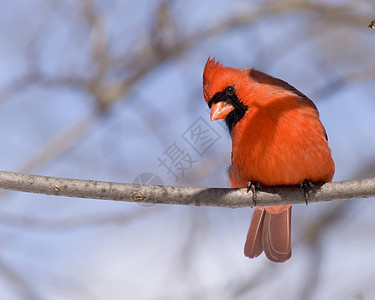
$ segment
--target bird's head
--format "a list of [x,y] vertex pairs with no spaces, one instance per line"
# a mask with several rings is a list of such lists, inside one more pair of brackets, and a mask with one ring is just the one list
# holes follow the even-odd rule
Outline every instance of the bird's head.
[[211,110],[211,120],[225,119],[230,130],[231,131],[233,126],[243,117],[247,110],[248,106],[242,99],[246,99],[245,95],[250,79],[248,74],[248,70],[244,70],[227,67],[216,61],[209,58],[206,63],[203,75],[203,91],[205,100]]
[[316,106],[310,99],[286,82],[268,75],[255,69],[237,69],[224,66],[221,63],[209,58],[206,63],[203,75],[203,90],[205,100],[211,110],[211,120],[225,119],[230,132],[238,122],[242,120],[247,111],[254,111],[262,107],[268,107],[268,111],[280,111],[299,106],[309,107],[312,114],[318,114]]

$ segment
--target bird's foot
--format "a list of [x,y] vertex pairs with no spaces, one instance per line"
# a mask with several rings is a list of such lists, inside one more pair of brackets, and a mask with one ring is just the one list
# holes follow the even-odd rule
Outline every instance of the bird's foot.
[[262,187],[260,182],[258,181],[253,182],[249,181],[247,184],[247,192],[248,194],[250,190],[252,193],[252,201],[254,206],[256,206],[257,191],[261,190]]
[[307,206],[308,204],[308,199],[310,194],[312,193],[313,189],[315,186],[312,181],[305,179],[300,185],[302,189],[303,187],[304,198],[305,196],[305,202]]

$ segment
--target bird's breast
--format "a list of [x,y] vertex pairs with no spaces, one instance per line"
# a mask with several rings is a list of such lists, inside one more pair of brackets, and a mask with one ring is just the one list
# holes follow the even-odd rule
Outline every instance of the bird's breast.
[[232,150],[233,154],[232,165],[230,169],[230,176],[232,187],[245,187],[248,181],[259,181],[265,186],[298,184],[306,179],[316,182],[327,182],[332,180],[334,169],[334,163],[331,156],[331,152],[325,137],[325,131],[318,117],[313,114],[307,114],[302,111],[291,110],[277,116],[259,113],[241,121],[232,132]]

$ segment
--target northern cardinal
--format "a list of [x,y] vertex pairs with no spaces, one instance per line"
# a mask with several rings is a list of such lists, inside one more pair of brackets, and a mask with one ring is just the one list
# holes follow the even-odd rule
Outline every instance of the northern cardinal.
[[[227,67],[209,58],[204,68],[203,81],[203,89],[205,101],[211,109],[211,120],[225,119],[232,139],[232,158],[229,175],[232,188],[240,188],[260,184],[261,187],[287,185],[295,185],[303,183],[323,183],[332,181],[335,168],[328,142],[326,131],[319,118],[319,114],[316,106],[308,97],[286,82],[254,69],[238,69]],[[266,256],[273,262],[283,262],[291,258],[291,205],[276,206],[256,207],[253,214],[244,249],[244,254],[248,257],[253,258],[259,255],[264,251]]]

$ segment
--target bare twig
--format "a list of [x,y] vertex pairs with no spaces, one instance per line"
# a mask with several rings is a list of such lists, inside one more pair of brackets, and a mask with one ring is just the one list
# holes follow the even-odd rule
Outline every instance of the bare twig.
[[[247,193],[245,188],[237,189],[169,186],[143,185],[62,178],[7,172],[0,172],[0,188],[10,190],[50,195],[109,200],[130,202],[171,204],[224,207],[238,208],[239,207],[276,205],[295,204],[305,203],[305,198],[302,190],[299,186],[276,187],[266,188],[262,191],[257,191],[256,203],[253,202],[251,195]],[[328,183],[315,186],[309,196],[308,202],[322,202],[341,199],[345,200],[350,199],[375,197],[375,178],[368,179]]]

